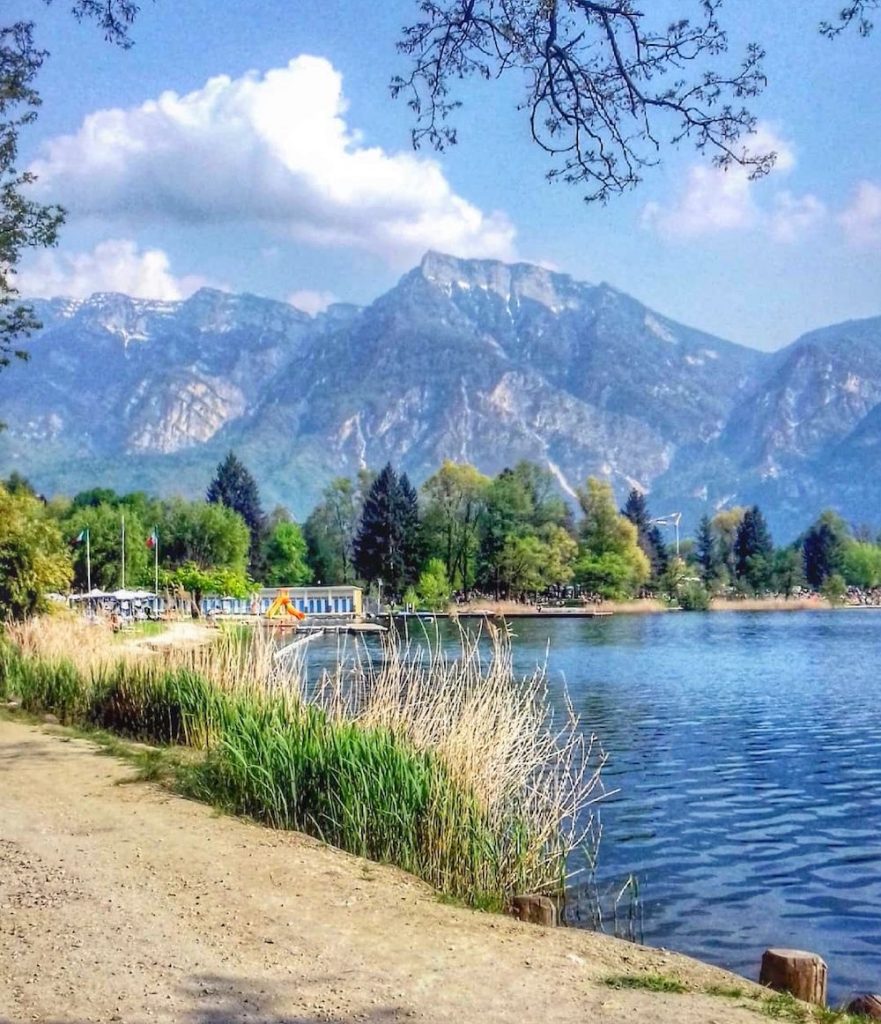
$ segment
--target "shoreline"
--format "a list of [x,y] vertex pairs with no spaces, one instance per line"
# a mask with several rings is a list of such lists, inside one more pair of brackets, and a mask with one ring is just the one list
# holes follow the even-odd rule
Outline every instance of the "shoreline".
[[138,779],[129,761],[104,756],[96,742],[61,727],[37,726],[6,714],[0,715],[0,756],[9,784],[0,791],[4,836],[0,846],[0,902],[11,908],[14,929],[0,929],[0,968],[8,982],[0,993],[0,1017],[68,1022],[259,1019],[296,1019],[311,1023],[418,1019],[445,1024],[451,1020],[481,1020],[496,1024],[539,1019],[561,1024],[587,1019],[603,1024],[650,1020],[663,1024],[746,1024],[760,1020],[769,994],[750,981],[687,956],[577,929],[542,927],[443,903],[429,887],[402,871],[361,859],[297,833],[265,828],[180,797],[161,786]]
[[[569,608],[545,607],[540,612],[533,606],[510,602],[477,602],[437,613],[425,612],[413,613],[412,617],[461,618],[487,617],[500,618],[594,618],[615,615],[651,615],[683,612],[681,608],[668,605],[659,599],[647,598],[621,602],[602,602],[592,606]],[[770,598],[744,599],[713,598],[707,612],[782,612],[850,610],[881,611],[881,606],[850,604],[833,605],[821,597],[811,598]]]

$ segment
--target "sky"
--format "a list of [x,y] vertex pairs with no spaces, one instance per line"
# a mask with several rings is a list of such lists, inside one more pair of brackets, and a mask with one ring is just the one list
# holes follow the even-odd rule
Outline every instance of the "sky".
[[[146,1],[133,28],[134,46],[125,52],[104,42],[94,24],[75,22],[64,2],[45,8],[31,0],[6,0],[12,17],[35,17],[38,41],[51,53],[37,82],[44,102],[37,122],[22,134],[20,162],[38,175],[37,194],[68,209],[58,249],[29,256],[18,284],[30,296],[119,291],[150,298],[178,299],[205,285],[279,298],[314,313],[333,301],[371,302],[431,249],[456,255],[537,262],[591,283],[608,282],[674,319],[753,347],[774,350],[814,327],[881,313],[881,30],[864,41],[853,35],[831,43],[817,34],[818,21],[835,15],[839,0],[728,0],[723,9],[734,60],[748,41],[759,40],[767,50],[768,89],[752,105],[761,122],[755,144],[778,152],[777,166],[767,178],[751,183],[741,168],[722,174],[688,144],[662,150],[662,165],[648,170],[639,189],[601,205],[584,202],[577,186],[547,183],[548,158],[532,144],[517,82],[465,82],[457,125],[460,142],[441,154],[410,147],[411,115],[403,101],[390,98],[389,79],[408,65],[395,48],[401,26],[417,17],[416,0],[331,0],[309,5],[269,0]],[[698,0],[651,0],[663,15],[689,13]]]

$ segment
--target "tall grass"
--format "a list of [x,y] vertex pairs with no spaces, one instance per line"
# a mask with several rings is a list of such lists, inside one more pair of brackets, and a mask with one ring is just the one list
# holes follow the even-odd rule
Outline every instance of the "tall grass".
[[440,644],[402,644],[392,635],[375,661],[361,648],[342,653],[337,665],[309,686],[298,658],[280,658],[264,634],[223,636],[215,645],[148,652],[141,648],[122,650],[97,628],[41,618],[9,629],[0,649],[0,693],[17,697],[27,711],[55,713],[64,722],[97,727],[156,743],[184,744],[204,753],[182,772],[178,782],[191,794],[275,827],[301,830],[354,853],[399,866],[425,879],[440,891],[476,905],[502,908],[519,892],[562,893],[567,855],[591,833],[590,805],[600,791],[601,756],[571,713],[558,723],[551,712],[542,672],[522,681],[514,676],[509,637],[495,629],[484,639],[463,637],[457,657],[445,655]]

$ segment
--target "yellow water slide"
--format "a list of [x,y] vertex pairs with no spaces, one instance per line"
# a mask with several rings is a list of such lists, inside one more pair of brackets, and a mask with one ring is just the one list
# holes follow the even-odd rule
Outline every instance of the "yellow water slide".
[[300,621],[305,620],[306,614],[296,608],[286,589],[282,589],[278,593],[275,599],[267,610],[265,614],[268,619],[271,619],[278,615],[285,614]]

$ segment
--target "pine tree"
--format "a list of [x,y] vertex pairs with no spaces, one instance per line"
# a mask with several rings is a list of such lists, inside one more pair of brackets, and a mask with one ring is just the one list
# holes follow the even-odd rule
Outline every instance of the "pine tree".
[[630,492],[621,513],[636,526],[639,546],[649,560],[653,579],[658,580],[667,569],[669,558],[659,527],[652,523],[645,495],[634,487]]
[[743,581],[753,590],[757,592],[767,589],[770,584],[772,571],[773,543],[764,517],[758,506],[753,506],[746,511],[738,529],[734,545],[735,567],[737,578]]
[[251,537],[249,556],[249,570],[252,575],[257,575],[261,568],[261,552],[266,520],[261,504],[256,480],[231,450],[226,457],[217,467],[216,474],[207,491],[206,500],[210,503],[221,504],[238,513],[246,523]]
[[709,516],[705,514],[700,521],[696,537],[695,554],[701,570],[701,578],[705,585],[709,585],[719,571],[719,558],[715,536]]
[[391,596],[400,596],[406,584],[416,581],[418,571],[419,545],[419,521],[416,494],[405,474],[399,479],[391,465],[387,464],[372,484],[365,500],[355,544],[355,562],[359,575],[369,582],[381,580]]
[[415,584],[419,577],[419,571],[422,561],[422,542],[418,500],[418,496],[406,473],[402,473],[399,479],[401,514],[404,575],[404,585]]
[[805,534],[802,542],[805,578],[811,587],[819,589],[829,577],[841,572],[843,563],[845,542],[847,538],[847,528],[838,515],[831,511],[825,511]]

